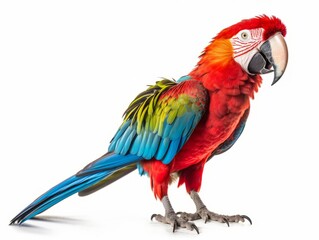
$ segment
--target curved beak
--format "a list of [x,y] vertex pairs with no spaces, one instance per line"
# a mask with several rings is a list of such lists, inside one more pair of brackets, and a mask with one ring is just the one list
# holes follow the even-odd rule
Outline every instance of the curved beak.
[[277,33],[263,43],[261,45],[258,49],[258,52],[254,54],[250,61],[248,65],[248,69],[249,73],[256,74],[263,74],[267,73],[274,72],[274,79],[271,85],[274,85],[281,77],[284,73],[287,65],[288,59],[288,51],[286,43],[281,33]]

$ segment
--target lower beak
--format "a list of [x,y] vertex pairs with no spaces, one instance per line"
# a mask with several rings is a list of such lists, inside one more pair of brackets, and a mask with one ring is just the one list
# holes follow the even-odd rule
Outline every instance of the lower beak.
[[253,74],[263,74],[271,72],[274,72],[274,79],[271,85],[274,85],[281,77],[284,73],[287,65],[288,59],[288,51],[286,43],[281,33],[277,33],[262,44],[258,50],[257,54],[254,54],[248,65],[248,71]]

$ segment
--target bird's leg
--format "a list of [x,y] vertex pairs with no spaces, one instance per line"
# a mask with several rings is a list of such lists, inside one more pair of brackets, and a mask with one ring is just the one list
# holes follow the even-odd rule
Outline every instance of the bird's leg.
[[252,222],[250,218],[245,215],[234,215],[230,216],[217,214],[213,212],[209,211],[199,196],[199,194],[195,191],[190,191],[190,196],[193,200],[195,204],[196,208],[196,212],[192,214],[193,213],[188,213],[182,212],[178,213],[180,217],[188,221],[191,221],[199,219],[204,219],[205,223],[210,220],[215,221],[222,222],[220,223],[225,223],[229,226],[230,221],[231,222],[243,222],[246,220],[252,224]]
[[188,221],[187,219],[179,217],[175,212],[169,200],[168,196],[164,196],[161,200],[165,209],[165,216],[163,216],[159,214],[154,214],[151,216],[151,220],[154,218],[159,222],[167,224],[170,224],[173,228],[173,232],[175,232],[175,231],[178,227],[185,228],[192,231],[195,229],[195,230],[199,235],[199,231],[197,227],[194,223]]

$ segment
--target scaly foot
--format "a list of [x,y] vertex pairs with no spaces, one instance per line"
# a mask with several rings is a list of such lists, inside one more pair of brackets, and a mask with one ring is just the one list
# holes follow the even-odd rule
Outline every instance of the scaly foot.
[[189,221],[178,216],[177,215],[172,207],[172,206],[169,200],[168,196],[164,196],[161,200],[165,209],[165,216],[163,216],[159,214],[154,214],[151,216],[151,220],[154,218],[159,222],[167,224],[170,224],[173,228],[173,232],[175,232],[175,231],[178,227],[185,228],[192,231],[195,230],[199,235],[199,231],[197,227],[194,223],[190,222]]
[[206,222],[212,220],[210,221],[215,221],[223,223],[227,223],[228,227],[230,222],[234,222],[238,223],[239,222],[244,222],[246,219],[251,225],[252,223],[251,219],[248,216],[244,215],[234,215],[230,216],[217,214],[208,210],[206,207],[203,207],[192,214],[193,213],[180,212],[177,213],[180,217],[186,221],[192,221],[200,219],[202,219]]
[[190,222],[187,219],[180,217],[179,218],[175,212],[170,212],[172,213],[169,213],[164,216],[163,216],[159,214],[154,214],[151,216],[151,220],[154,218],[159,222],[167,224],[170,224],[173,228],[173,232],[175,232],[175,231],[178,227],[185,228],[192,231],[195,230],[199,235],[199,231],[197,227],[194,223]]
[[251,225],[252,223],[251,219],[248,216],[244,215],[234,215],[230,216],[217,214],[208,210],[196,191],[190,191],[190,196],[193,200],[195,204],[197,211],[193,214],[182,212],[177,213],[177,216],[178,215],[185,220],[189,221],[193,221],[198,219],[202,219],[206,222],[210,220],[215,221],[222,222],[220,223],[225,223],[229,226],[230,221],[231,222],[244,222],[246,219]]

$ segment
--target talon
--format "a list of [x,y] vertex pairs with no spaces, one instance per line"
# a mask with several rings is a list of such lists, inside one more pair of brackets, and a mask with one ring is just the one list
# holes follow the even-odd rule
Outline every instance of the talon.
[[173,234],[178,226],[178,224],[177,220],[175,220],[173,226]]
[[242,218],[247,220],[248,222],[249,220],[250,225],[252,225],[252,221],[249,217],[245,215],[241,215]]
[[223,218],[224,224],[225,222],[228,226],[229,228],[230,226],[229,222],[224,216]]
[[197,226],[194,224],[192,224],[193,230],[194,228],[197,233],[198,234],[199,234],[199,230]]
[[206,218],[205,219],[205,223],[204,221],[205,225],[210,219],[210,216],[208,214]]
[[180,212],[180,211],[175,214],[178,215],[179,215],[183,213],[184,212]]
[[152,222],[153,218],[157,216],[157,214],[152,214],[151,219]]

